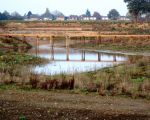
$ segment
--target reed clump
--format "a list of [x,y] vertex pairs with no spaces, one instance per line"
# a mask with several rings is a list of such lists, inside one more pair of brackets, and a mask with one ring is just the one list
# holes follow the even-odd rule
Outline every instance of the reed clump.
[[67,80],[63,78],[62,80],[60,79],[55,79],[57,78],[51,79],[46,79],[46,81],[45,82],[41,82],[40,84],[40,88],[43,89],[48,90],[59,89],[63,89],[61,90],[66,89],[70,90],[74,89],[74,85],[75,81],[73,76],[71,79]]

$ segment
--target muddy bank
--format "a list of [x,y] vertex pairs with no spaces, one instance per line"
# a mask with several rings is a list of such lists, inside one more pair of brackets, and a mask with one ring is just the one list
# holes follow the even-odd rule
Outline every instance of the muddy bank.
[[96,95],[90,95],[78,94],[62,92],[48,92],[36,91],[38,92],[32,91],[26,92],[20,91],[22,92],[16,91],[0,91],[0,105],[1,109],[0,114],[2,119],[8,120],[10,119],[15,120],[20,118],[18,117],[24,117],[27,119],[45,120],[47,119],[54,120],[58,120],[67,119],[72,120],[76,119],[81,120],[85,119],[90,120],[105,120],[103,119],[112,120],[148,120],[150,117],[149,107],[150,105],[149,101],[145,100],[135,100],[126,98],[108,97],[100,97]]
[[149,120],[149,118],[150,116],[146,115],[138,114],[123,114],[107,113],[103,112],[105,111],[101,111],[82,109],[64,109],[52,108],[46,107],[48,108],[36,107],[30,105],[22,104],[21,104],[17,102],[12,101],[0,101],[0,103],[2,102],[3,104],[3,109],[4,109],[7,111],[3,113],[2,111],[1,116],[0,118],[4,120],[8,120],[25,119],[30,120],[34,119],[39,120],[67,120],[65,119],[72,120]]

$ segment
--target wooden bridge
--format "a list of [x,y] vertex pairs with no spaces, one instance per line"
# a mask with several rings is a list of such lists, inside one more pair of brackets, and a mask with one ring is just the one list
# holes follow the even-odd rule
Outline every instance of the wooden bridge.
[[[0,34],[0,37],[22,37],[25,42],[26,40],[26,38],[29,37],[35,38],[36,42],[36,56],[38,56],[39,46],[39,38],[47,38],[49,41],[50,46],[50,50],[51,58],[49,58],[53,61],[61,61],[54,58],[54,39],[52,38],[57,37],[64,37],[65,39],[66,55],[66,61],[80,61],[78,60],[70,60],[69,57],[70,47],[69,49],[70,41],[73,38],[77,38],[83,40],[84,45],[85,43],[85,38],[90,37],[95,38],[98,42],[98,44],[101,44],[102,43],[102,39],[105,38],[112,38],[112,43],[114,43],[117,38],[130,38],[128,39],[135,38],[145,38],[149,40],[150,40],[150,35],[101,35],[96,33],[94,34],[66,34],[62,35],[48,34]],[[98,51],[97,53],[97,62],[124,62],[122,61],[118,61],[116,58],[116,56],[114,56],[113,61],[102,61],[101,59],[101,55]],[[80,57],[82,57],[81,61],[90,61],[88,62],[92,61],[93,62],[92,60],[86,60],[85,55],[85,51],[82,51],[82,56]],[[61,60],[62,61],[63,61],[65,60]],[[95,62],[96,62],[95,60],[94,63]]]
[[71,38],[76,37],[105,37],[103,38],[112,37],[119,37],[132,38],[130,37],[135,38],[133,37],[138,38],[146,38],[150,39],[150,35],[109,35],[99,34],[96,32],[94,33],[89,34],[91,33],[87,33],[83,34],[85,33],[81,34],[83,33],[79,34],[81,33],[75,34],[71,34],[67,33],[63,35],[60,35],[60,36],[56,34],[8,34],[10,33],[6,34],[0,34],[0,36],[7,36],[18,37],[16,36],[21,37],[42,37],[40,38],[46,37],[44,38],[53,37],[66,37],[66,36]]

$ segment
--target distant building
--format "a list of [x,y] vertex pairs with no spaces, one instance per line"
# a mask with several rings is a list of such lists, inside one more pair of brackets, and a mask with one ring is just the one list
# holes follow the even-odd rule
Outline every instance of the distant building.
[[[131,20],[125,16],[121,16],[116,20],[128,21]],[[101,16],[102,20],[111,20],[107,17],[109,16],[102,16],[102,18]]]
[[77,15],[70,15],[68,18],[68,20],[72,21],[76,21],[80,19],[79,18]]
[[46,18],[46,17],[42,19],[45,21],[51,21],[53,19],[51,18]]
[[64,16],[60,16],[55,19],[58,21],[64,21],[65,19],[65,17]]
[[90,16],[92,17],[88,17],[85,15],[81,15],[80,17],[79,15],[79,20],[83,21],[81,20],[85,21],[89,21],[92,20],[90,21],[96,20],[96,17]]
[[108,16],[101,16],[101,19],[104,20],[109,20]]
[[101,20],[101,16],[100,13],[95,11],[93,14],[93,17],[96,17],[96,20]]
[[92,16],[88,18],[91,20],[97,20],[97,18]]
[[40,20],[40,18],[37,14],[33,14],[29,17],[31,18],[27,18],[27,17],[23,20],[28,21],[36,21]]
[[130,19],[125,16],[120,16],[118,19],[118,20],[129,21]]
[[41,19],[38,18],[31,18],[27,19],[23,19],[26,21],[37,21]]

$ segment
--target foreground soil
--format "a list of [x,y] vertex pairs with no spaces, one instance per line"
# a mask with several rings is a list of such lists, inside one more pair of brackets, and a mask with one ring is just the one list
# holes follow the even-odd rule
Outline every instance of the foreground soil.
[[82,93],[78,94],[72,93],[68,91],[31,91],[11,90],[0,90],[0,120],[13,120],[24,119],[22,118],[29,120],[149,120],[150,118],[150,101],[146,100],[136,99],[125,98],[113,97],[101,97],[95,94],[90,94],[86,95]]

